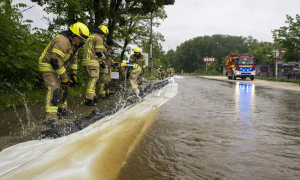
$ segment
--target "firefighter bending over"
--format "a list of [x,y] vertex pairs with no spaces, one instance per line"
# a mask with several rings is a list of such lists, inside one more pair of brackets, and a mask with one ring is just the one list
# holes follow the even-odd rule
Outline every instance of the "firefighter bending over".
[[137,64],[136,68],[130,70],[130,81],[132,88],[136,95],[139,95],[140,90],[138,88],[137,79],[139,78],[140,74],[142,74],[144,73],[146,69],[146,65],[145,58],[141,53],[141,52],[140,48],[136,47],[134,50],[134,54],[131,55],[129,61],[132,63]]
[[165,78],[164,75],[165,77],[165,72],[164,68],[160,65],[158,69],[157,68],[158,74],[158,79],[164,79]]
[[85,105],[92,106],[96,105],[97,99],[95,90],[97,81],[98,81],[99,77],[99,67],[106,68],[105,60],[106,60],[105,52],[106,50],[103,41],[104,38],[108,36],[109,32],[108,28],[103,25],[101,25],[95,29],[93,34],[89,36],[89,37],[85,45],[84,54],[82,64],[85,68],[87,75],[87,87],[85,99]]
[[[68,31],[63,31],[58,35],[53,38],[39,58],[39,62],[38,64],[39,70],[42,74],[45,84],[48,89],[46,100],[46,123],[50,124],[54,123],[57,119],[57,113],[61,113],[63,115],[67,115],[71,112],[67,108],[67,103],[68,87],[72,80],[72,85],[75,85],[77,82],[77,50],[83,45],[84,41],[88,38],[89,34],[89,30],[87,26],[83,23],[77,22],[69,27]],[[67,74],[67,70],[70,66],[71,70],[71,81],[69,78]]]
[[168,78],[169,77],[173,77],[175,73],[174,67],[173,69],[169,64],[167,71]]

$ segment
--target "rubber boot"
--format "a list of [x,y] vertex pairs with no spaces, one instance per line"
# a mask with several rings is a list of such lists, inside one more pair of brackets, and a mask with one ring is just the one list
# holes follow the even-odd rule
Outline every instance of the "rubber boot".
[[139,96],[140,90],[138,89],[134,89],[136,90],[133,90],[136,95]]
[[86,99],[85,100],[85,105],[90,106],[95,106],[96,104],[94,100]]
[[73,116],[74,114],[72,111],[68,110],[66,109],[68,108],[59,108],[58,111],[58,115],[60,115],[66,117]]
[[64,102],[60,103],[59,102],[58,109],[58,113],[56,113],[60,116],[64,116],[62,117],[67,118],[74,115],[74,114],[72,111],[68,110],[68,108],[67,101]]
[[94,97],[94,103],[98,103],[99,102],[96,95]]
[[54,127],[57,123],[57,118],[58,120],[57,115],[57,113],[46,113],[46,118],[44,122],[43,121],[43,125],[47,128],[51,128]]

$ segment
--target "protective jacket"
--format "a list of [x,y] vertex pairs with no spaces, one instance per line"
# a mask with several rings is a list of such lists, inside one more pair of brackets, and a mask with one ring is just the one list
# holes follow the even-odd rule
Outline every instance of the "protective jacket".
[[60,79],[64,79],[68,77],[66,73],[66,69],[71,68],[72,72],[73,75],[77,75],[77,71],[78,67],[77,62],[77,52],[78,50],[81,46],[74,47],[71,36],[69,31],[64,31],[58,35],[54,37],[45,49],[41,56],[40,56],[38,65],[40,73],[41,72],[45,72],[50,73],[48,72],[56,73],[59,77],[60,75]]
[[145,69],[146,67],[146,60],[144,56],[145,55],[140,54],[137,56],[134,54],[130,56],[130,60],[129,60],[130,62],[138,64],[142,69]]
[[105,61],[106,57],[105,58],[104,52],[106,51],[105,46],[104,46],[102,37],[97,33],[93,33],[93,34],[89,36],[88,40],[86,41],[84,54],[82,64],[82,66],[88,66],[99,67],[99,63],[100,63],[103,61]]

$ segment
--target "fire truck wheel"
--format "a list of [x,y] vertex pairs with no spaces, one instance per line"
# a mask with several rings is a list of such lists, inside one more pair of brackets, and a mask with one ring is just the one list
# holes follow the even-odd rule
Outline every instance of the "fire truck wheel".
[[255,80],[254,79],[254,76],[252,76],[254,75],[250,76],[251,81]]

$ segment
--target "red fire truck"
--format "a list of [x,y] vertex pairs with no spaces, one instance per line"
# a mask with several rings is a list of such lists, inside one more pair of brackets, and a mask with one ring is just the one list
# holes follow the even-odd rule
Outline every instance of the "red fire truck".
[[255,74],[255,68],[254,57],[251,55],[230,55],[225,57],[225,62],[226,76],[230,79],[236,80],[237,77],[240,77],[241,79],[245,79],[249,76],[251,80],[254,80]]

